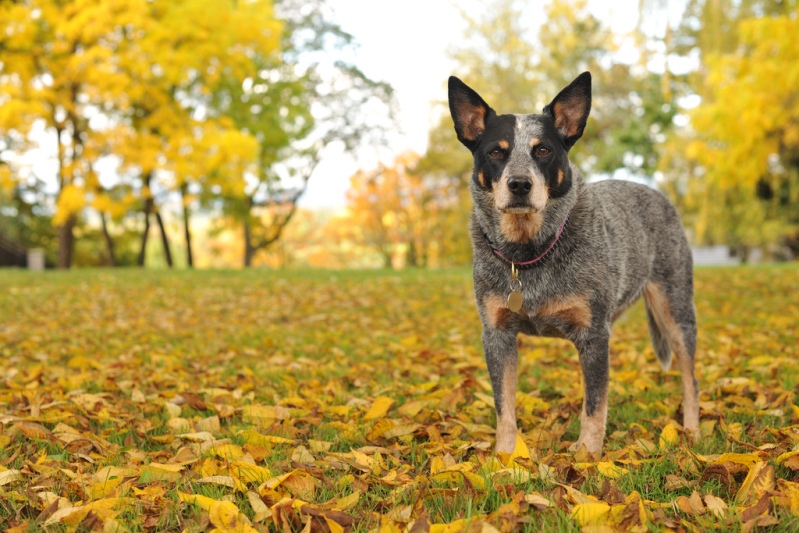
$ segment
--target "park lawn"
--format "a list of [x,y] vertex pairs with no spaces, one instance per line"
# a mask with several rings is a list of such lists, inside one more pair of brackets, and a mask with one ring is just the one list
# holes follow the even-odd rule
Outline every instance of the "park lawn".
[[38,273],[0,270],[0,527],[10,531],[62,530],[331,532],[354,531],[416,532],[571,531],[698,531],[711,528],[796,530],[799,526],[799,345],[799,265],[698,269],[695,278],[700,329],[697,368],[701,390],[702,439],[687,443],[681,432],[679,374],[660,370],[649,342],[640,302],[613,326],[609,424],[603,458],[599,461],[566,451],[577,436],[582,392],[576,351],[564,341],[521,338],[518,415],[522,438],[514,457],[493,455],[494,413],[468,270],[402,271],[204,271],[86,270]]

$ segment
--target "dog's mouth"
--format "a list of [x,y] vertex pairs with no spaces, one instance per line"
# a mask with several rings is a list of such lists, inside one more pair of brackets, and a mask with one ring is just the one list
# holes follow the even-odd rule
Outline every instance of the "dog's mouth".
[[513,205],[498,209],[504,214],[522,215],[535,213],[540,210],[530,205]]

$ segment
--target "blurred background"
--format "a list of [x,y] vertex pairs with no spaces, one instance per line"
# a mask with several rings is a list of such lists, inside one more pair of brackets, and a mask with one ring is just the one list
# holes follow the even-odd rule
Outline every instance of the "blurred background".
[[594,104],[586,133],[571,155],[591,179],[633,179],[661,190],[678,206],[700,263],[792,260],[799,252],[799,10],[796,0],[491,0],[377,2],[360,0],[7,0],[0,2],[0,267],[144,266],[153,268],[312,267],[336,268],[433,267],[469,264],[471,253],[467,230],[471,156],[456,140],[446,106],[446,79],[454,73],[475,89],[499,112],[537,112],[582,70],[593,72]]

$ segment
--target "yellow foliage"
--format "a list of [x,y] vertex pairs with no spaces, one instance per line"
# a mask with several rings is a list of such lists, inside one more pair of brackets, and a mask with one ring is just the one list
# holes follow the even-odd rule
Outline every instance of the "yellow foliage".
[[59,226],[65,224],[70,217],[74,216],[82,210],[85,204],[84,188],[74,185],[67,185],[61,192],[58,199],[56,212],[53,218],[53,222],[55,226]]

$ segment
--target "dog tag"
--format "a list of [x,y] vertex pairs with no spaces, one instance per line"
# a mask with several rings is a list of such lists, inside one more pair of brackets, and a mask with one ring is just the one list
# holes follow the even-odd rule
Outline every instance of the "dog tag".
[[516,313],[522,308],[523,300],[521,293],[521,289],[522,285],[520,280],[518,278],[518,271],[515,266],[515,263],[512,262],[512,279],[510,285],[510,289],[511,291],[507,298],[507,308]]
[[517,290],[518,291],[511,291],[507,298],[507,304],[509,309],[514,312],[517,312],[521,309],[523,301],[521,293]]

